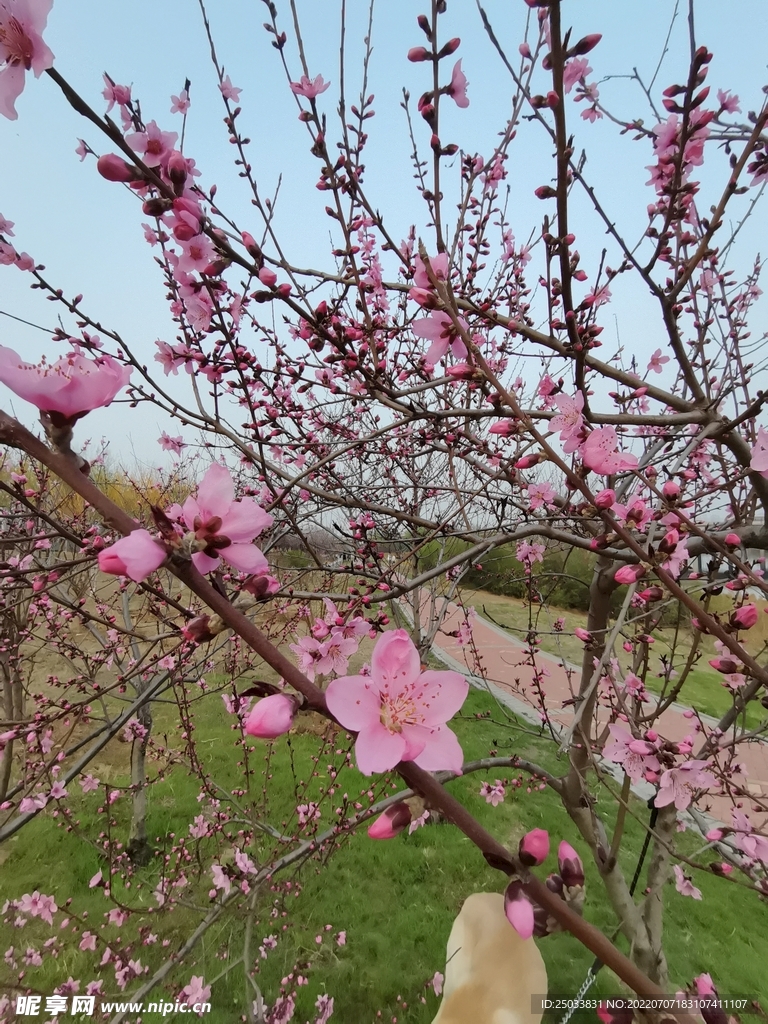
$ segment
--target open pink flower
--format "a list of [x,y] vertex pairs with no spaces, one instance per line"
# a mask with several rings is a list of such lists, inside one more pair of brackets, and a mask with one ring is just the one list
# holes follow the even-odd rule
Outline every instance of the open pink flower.
[[715,785],[716,779],[711,773],[705,770],[708,766],[708,762],[701,760],[691,760],[677,767],[665,771],[661,777],[660,788],[655,800],[655,807],[662,807],[674,802],[675,806],[678,810],[684,810],[690,805],[697,790],[706,790]]
[[126,143],[136,152],[142,155],[144,163],[149,167],[156,167],[164,163],[174,149],[178,136],[177,132],[163,132],[153,119],[146,126],[146,131],[131,133],[125,136]]
[[759,427],[756,442],[751,451],[751,456],[750,469],[768,478],[768,430],[762,427]]
[[594,471],[605,474],[611,474],[636,468],[638,462],[638,458],[630,453],[617,452],[618,439],[615,428],[611,426],[606,426],[592,431],[580,450],[585,465]]
[[[434,311],[427,317],[414,321],[412,325],[412,331],[417,337],[429,340],[431,344],[425,355],[425,361],[433,366],[451,349],[453,355],[459,359],[465,359],[467,355],[467,349],[453,322],[446,312]],[[465,331],[469,328],[463,318],[459,318],[459,324]]]
[[560,413],[553,418],[550,424],[552,431],[560,431],[560,440],[564,443],[564,452],[570,453],[576,450],[581,442],[582,436],[584,396],[582,392],[577,392],[573,398],[566,395],[556,395],[553,400]]
[[53,66],[54,54],[41,38],[53,0],[1,0],[0,5],[0,75],[0,113],[12,121],[18,117],[14,103],[23,90],[25,72],[30,70],[39,78],[43,71]]
[[314,98],[328,89],[331,83],[324,80],[321,74],[311,80],[304,74],[299,81],[290,83],[290,88],[294,94],[310,99]]
[[58,414],[72,422],[95,408],[109,405],[117,394],[128,382],[132,371],[131,367],[121,365],[108,355],[92,361],[73,351],[50,365],[44,361],[38,365],[26,363],[14,350],[0,346],[0,380],[16,394],[45,412]]
[[456,103],[460,108],[464,108],[468,107],[470,102],[467,97],[466,92],[468,81],[461,68],[462,60],[458,60],[454,66],[450,85],[448,86],[447,93]]
[[675,887],[680,894],[691,897],[698,900],[702,899],[701,891],[693,885],[692,878],[685,873],[680,865],[674,865]]
[[326,691],[327,707],[343,727],[358,732],[355,748],[357,767],[365,775],[390,770],[401,760],[412,760],[427,771],[448,770],[460,773],[463,763],[463,755],[456,736],[445,724],[462,707],[468,692],[468,682],[459,673],[450,671],[421,671],[418,651],[405,630],[399,629],[384,633],[377,642],[372,655],[370,675],[341,677],[331,682]]
[[237,569],[250,573],[267,574],[268,564],[262,552],[252,544],[253,539],[272,524],[274,518],[267,513],[250,497],[234,501],[234,484],[228,469],[214,462],[201,481],[196,498],[189,496],[184,503],[182,514],[188,529],[195,532],[199,543],[206,542],[205,547],[191,556],[200,573],[210,572],[218,566],[220,557]]
[[652,355],[647,367],[648,372],[652,370],[657,373],[661,373],[663,365],[670,361],[670,357],[662,354],[662,351],[659,347]]

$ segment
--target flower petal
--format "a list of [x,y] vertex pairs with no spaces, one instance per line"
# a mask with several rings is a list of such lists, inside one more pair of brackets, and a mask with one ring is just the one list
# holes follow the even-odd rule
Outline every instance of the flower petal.
[[464,676],[457,672],[429,670],[420,675],[417,685],[418,699],[425,726],[440,726],[450,719],[463,707],[470,686]]
[[222,518],[222,524],[218,532],[227,537],[234,543],[247,543],[251,541],[267,528],[272,525],[273,517],[263,510],[252,497],[245,497],[239,501],[233,502],[226,514]]
[[234,484],[228,470],[219,463],[213,463],[210,467],[201,481],[198,489],[197,500],[204,518],[219,516],[224,520],[234,499]]
[[406,743],[401,733],[391,733],[381,722],[376,722],[373,726],[360,731],[355,744],[355,755],[358,768],[362,774],[367,775],[384,772],[393,768],[402,758],[406,747]]
[[220,550],[220,557],[236,568],[242,571],[261,574],[266,573],[269,567],[265,557],[259,548],[252,544],[240,544],[236,543]]
[[218,558],[213,558],[207,555],[203,552],[197,552],[192,555],[192,561],[199,572],[204,575],[214,570],[219,567],[220,561]]
[[330,682],[326,690],[326,702],[329,710],[344,728],[357,731],[371,727],[376,722],[380,720],[381,710],[381,699],[377,688],[373,686],[370,677],[356,675],[340,677]]
[[463,753],[458,740],[454,732],[445,725],[432,731],[423,752],[413,759],[415,764],[427,771],[449,770],[459,774],[463,771]]
[[389,690],[413,683],[418,679],[420,672],[420,660],[418,652],[409,635],[403,628],[384,633],[376,643],[371,659],[371,672],[373,679]]

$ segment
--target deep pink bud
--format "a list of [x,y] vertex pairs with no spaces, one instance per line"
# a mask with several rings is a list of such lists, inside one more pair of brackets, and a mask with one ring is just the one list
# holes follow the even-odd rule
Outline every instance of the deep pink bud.
[[201,644],[210,641],[216,634],[210,629],[210,617],[206,614],[201,614],[191,619],[182,627],[181,631],[185,639],[190,642],[197,644]]
[[717,657],[709,660],[709,664],[717,671],[726,675],[740,672],[743,666],[736,660],[730,657]]
[[576,43],[573,47],[568,50],[568,57],[585,55],[591,51],[600,41],[603,36],[599,33],[592,33],[584,37]]
[[592,642],[593,638],[592,633],[581,627],[577,627],[574,629],[574,633],[577,638],[586,643]]
[[453,54],[459,47],[462,40],[458,37],[454,37],[447,42],[441,49],[438,54],[438,59],[442,59],[444,57]]
[[724,539],[724,544],[727,546],[735,549],[741,546],[741,538],[737,534],[733,533],[728,533]]
[[368,836],[373,839],[389,839],[394,837],[404,830],[411,823],[412,815],[409,806],[404,802],[399,802],[387,808],[368,828]]
[[576,851],[565,841],[561,841],[558,851],[559,872],[567,888],[583,886],[585,879],[583,866],[580,858]]
[[527,867],[532,867],[543,863],[548,856],[550,843],[548,831],[538,828],[527,833],[520,841],[518,854],[520,861]]
[[489,433],[504,436],[508,436],[515,432],[515,422],[510,419],[503,419],[494,423],[489,429]]
[[413,47],[408,52],[407,59],[412,62],[422,62],[428,60],[432,55],[425,47]]
[[539,199],[555,198],[558,195],[555,189],[548,185],[544,185],[534,190],[535,196]]
[[533,935],[534,927],[534,908],[522,889],[522,885],[519,880],[514,880],[508,885],[505,895],[505,914],[509,922],[522,939],[529,939]]
[[242,589],[250,593],[257,598],[262,598],[276,593],[280,588],[280,581],[270,575],[261,575],[259,576],[250,576],[242,585]]
[[182,186],[186,180],[188,172],[187,163],[185,158],[181,152],[174,150],[169,157],[167,165],[167,173],[170,180],[175,186]]
[[667,480],[662,487],[662,493],[666,499],[673,500],[679,497],[680,493],[680,486],[675,480]]
[[540,462],[542,457],[541,454],[537,453],[536,454],[528,455],[522,457],[513,464],[516,469],[523,470],[530,468],[536,465]]
[[615,504],[616,500],[615,490],[609,488],[601,491],[595,496],[594,504],[597,509],[604,510],[610,509]]
[[97,162],[97,171],[107,180],[115,182],[130,182],[136,180],[140,175],[139,171],[116,154],[107,154],[100,157]]
[[274,694],[258,701],[246,720],[245,731],[248,735],[263,739],[274,739],[289,731],[292,725],[297,708],[297,704],[294,698],[283,694]]
[[750,629],[755,625],[758,619],[758,612],[757,607],[753,604],[746,604],[735,611],[730,618],[731,625],[736,628],[745,629]]
[[261,283],[270,288],[274,288],[277,281],[277,274],[268,267],[263,267],[258,274],[259,279]]
[[631,584],[637,582],[645,573],[645,568],[641,565],[626,565],[617,570],[614,576],[614,580],[620,584]]

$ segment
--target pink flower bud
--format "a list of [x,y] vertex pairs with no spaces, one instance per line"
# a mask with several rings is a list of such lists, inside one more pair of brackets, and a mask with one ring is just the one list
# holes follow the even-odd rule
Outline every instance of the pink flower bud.
[[431,54],[425,47],[413,47],[408,52],[407,59],[412,62],[422,62],[430,59]]
[[583,866],[580,858],[576,851],[565,841],[561,841],[558,850],[558,858],[559,872],[567,888],[583,886],[585,879]]
[[717,657],[709,660],[709,664],[717,671],[726,675],[739,672],[742,667],[740,663],[731,657]]
[[268,267],[263,267],[258,274],[259,279],[261,283],[270,288],[274,288],[277,281],[277,274]]
[[405,802],[399,802],[387,808],[368,828],[368,836],[372,839],[391,839],[400,833],[411,823],[412,817],[411,810]]
[[645,568],[641,565],[626,565],[617,570],[614,576],[614,580],[620,584],[631,584],[637,582],[645,573]]
[[588,643],[592,641],[593,639],[592,633],[581,627],[575,627],[574,632],[575,636],[583,642]]
[[261,575],[259,576],[250,576],[242,585],[242,589],[250,593],[257,598],[262,598],[276,593],[280,588],[280,581],[269,575]]
[[548,856],[550,843],[548,831],[538,828],[529,832],[519,841],[519,860],[528,868],[543,863]]
[[602,510],[610,509],[616,502],[615,490],[609,488],[601,491],[595,496],[594,503],[596,508]]
[[246,720],[245,731],[248,735],[263,739],[274,739],[289,731],[292,725],[297,708],[295,698],[282,694],[274,694],[258,701]]
[[441,49],[438,54],[438,58],[441,59],[454,53],[459,47],[462,40],[458,37],[454,37],[447,42]]
[[728,533],[724,539],[724,544],[727,546],[735,549],[741,546],[741,538],[737,534],[733,533]]
[[680,486],[675,480],[667,480],[662,487],[662,493],[666,499],[673,500],[680,496]]
[[185,158],[181,152],[174,150],[168,159],[167,168],[168,177],[173,184],[179,186],[183,185],[186,180],[188,172],[187,163]]
[[524,456],[515,462],[514,466],[516,469],[523,470],[531,468],[539,463],[542,457],[538,452],[534,454]]
[[167,554],[166,549],[159,543],[155,541],[147,530],[140,529],[132,532],[98,554],[98,563],[101,571],[115,575],[127,576],[136,582],[141,582],[165,561]]
[[518,879],[509,884],[505,893],[505,914],[509,922],[522,939],[529,939],[533,935],[534,927],[534,910],[533,906],[523,891],[522,886]]
[[206,614],[202,614],[194,617],[185,624],[181,630],[182,634],[187,641],[197,644],[201,644],[213,639],[216,634],[210,630],[210,617]]
[[577,56],[584,56],[597,46],[603,36],[599,33],[593,33],[587,35],[577,42],[568,52],[568,57]]
[[706,839],[711,842],[716,842],[721,840],[725,834],[723,830],[718,828],[714,828],[707,832],[705,836]]
[[100,157],[97,162],[97,171],[107,180],[115,182],[129,182],[137,179],[140,175],[138,170],[130,165],[124,160],[116,154],[107,154]]
[[753,604],[746,604],[739,608],[731,615],[730,622],[735,628],[744,629],[750,629],[756,624],[758,617],[758,612],[757,607]]
[[513,420],[509,419],[503,419],[494,423],[489,429],[489,433],[502,436],[508,436],[515,431],[515,424]]
[[556,190],[548,185],[543,185],[534,190],[535,196],[539,199],[555,198],[557,194]]

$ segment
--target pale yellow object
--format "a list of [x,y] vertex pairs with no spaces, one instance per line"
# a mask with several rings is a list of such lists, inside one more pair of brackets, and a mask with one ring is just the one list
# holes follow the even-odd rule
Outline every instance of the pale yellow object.
[[466,899],[455,921],[448,940],[442,1004],[432,1024],[539,1024],[542,1012],[532,1012],[531,996],[545,997],[547,991],[547,974],[543,959],[533,939],[522,940],[504,914],[504,897],[497,893],[474,893]]

